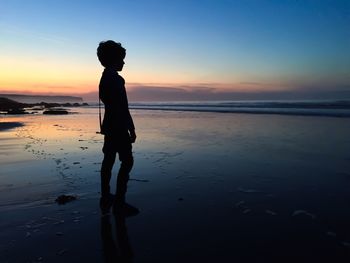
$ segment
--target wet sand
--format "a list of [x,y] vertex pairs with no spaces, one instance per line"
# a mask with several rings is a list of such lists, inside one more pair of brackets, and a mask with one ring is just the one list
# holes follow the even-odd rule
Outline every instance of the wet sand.
[[[0,175],[0,262],[108,262],[120,260],[126,262],[350,262],[350,212],[347,205],[350,200],[350,123],[348,119],[298,116],[149,111],[141,110],[132,112],[138,132],[137,142],[134,146],[135,166],[132,172],[127,195],[128,201],[140,209],[140,214],[134,217],[126,218],[116,215],[101,217],[98,205],[99,197],[99,172],[101,160],[102,135],[96,134],[98,127],[97,110],[80,108],[78,114],[59,116],[35,115],[10,117],[3,121],[24,123],[24,126],[0,131],[1,170]],[[76,195],[77,200],[59,206],[54,200],[61,194]]]

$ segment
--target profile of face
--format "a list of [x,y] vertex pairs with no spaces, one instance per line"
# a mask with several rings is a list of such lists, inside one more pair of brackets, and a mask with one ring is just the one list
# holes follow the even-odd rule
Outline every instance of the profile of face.
[[116,62],[113,67],[116,71],[122,71],[123,67],[125,63],[124,60],[120,60]]

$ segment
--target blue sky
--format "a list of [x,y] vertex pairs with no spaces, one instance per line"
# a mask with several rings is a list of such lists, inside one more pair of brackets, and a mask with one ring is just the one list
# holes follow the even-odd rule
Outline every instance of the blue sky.
[[[100,40],[113,39],[122,43],[127,49],[126,67],[122,73],[130,87],[152,87],[160,90],[169,88],[206,89],[229,92],[262,92],[281,91],[296,92],[301,91],[320,92],[338,90],[350,91],[350,1],[242,1],[208,0],[150,1],[32,1],[2,0],[0,12],[0,47],[3,51],[0,60],[7,62],[2,65],[3,73],[0,73],[0,91],[26,91],[44,93],[48,88],[51,93],[63,93],[74,88],[78,93],[93,92],[100,75],[101,67],[96,60],[95,49]],[[26,76],[22,82],[16,82],[16,76]]]

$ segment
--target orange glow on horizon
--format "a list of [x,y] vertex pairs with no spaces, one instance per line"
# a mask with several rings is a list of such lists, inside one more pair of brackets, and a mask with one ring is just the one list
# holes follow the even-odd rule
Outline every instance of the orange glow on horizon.
[[[44,94],[81,94],[97,92],[99,81],[103,68],[96,60],[94,64],[85,63],[83,66],[80,61],[71,61],[65,62],[56,58],[47,59],[35,59],[31,57],[25,57],[15,59],[11,57],[1,56],[2,62],[0,66],[0,92],[5,93]],[[221,77],[218,82],[213,75],[213,81],[204,82],[208,77],[202,79],[202,82],[196,82],[196,77],[188,73],[181,75],[181,72],[174,73],[168,72],[156,72],[137,70],[130,65],[126,65],[124,69],[120,74],[125,78],[127,90],[134,90],[140,87],[144,88],[171,89],[179,89],[189,91],[211,90],[213,92],[247,92],[277,91],[290,89],[293,85],[288,81],[263,81],[259,82],[251,81],[247,81],[248,77],[240,76],[232,76],[230,80]]]

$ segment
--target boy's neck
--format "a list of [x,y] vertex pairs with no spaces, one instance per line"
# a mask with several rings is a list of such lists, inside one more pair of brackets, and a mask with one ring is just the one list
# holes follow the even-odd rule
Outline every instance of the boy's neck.
[[116,69],[109,67],[105,67],[105,71],[108,71],[113,72],[118,74],[118,71]]

